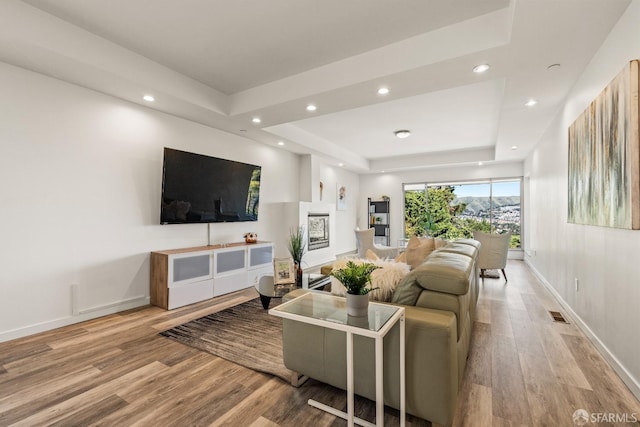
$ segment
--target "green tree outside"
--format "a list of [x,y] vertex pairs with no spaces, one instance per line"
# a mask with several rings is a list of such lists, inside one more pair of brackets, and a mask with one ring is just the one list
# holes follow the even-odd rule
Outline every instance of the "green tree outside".
[[[491,223],[486,219],[462,218],[458,216],[466,209],[466,203],[451,204],[456,198],[454,186],[429,186],[426,191],[415,190],[405,191],[405,238],[413,236],[428,236],[449,240],[461,238],[472,238],[473,231],[492,232]],[[511,239],[511,247],[520,247],[520,235],[513,235]]]

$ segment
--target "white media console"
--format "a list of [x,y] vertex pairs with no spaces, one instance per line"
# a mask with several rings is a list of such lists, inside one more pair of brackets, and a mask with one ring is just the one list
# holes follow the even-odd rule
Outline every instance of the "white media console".
[[151,252],[150,300],[152,304],[167,309],[172,309],[208,299],[252,286],[263,275],[273,275],[273,244],[269,242],[260,242],[256,243],[236,243]]

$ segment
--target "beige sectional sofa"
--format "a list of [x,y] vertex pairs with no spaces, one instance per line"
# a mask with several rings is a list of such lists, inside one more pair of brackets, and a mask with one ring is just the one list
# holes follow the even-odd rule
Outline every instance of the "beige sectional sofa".
[[[478,271],[476,263],[480,243],[470,239],[451,242],[431,253],[423,262],[404,277],[397,288],[390,303],[405,306],[407,413],[443,425],[450,425],[458,399],[459,389],[467,358],[478,292]],[[346,390],[346,346],[345,333],[284,319],[283,324],[283,343],[284,363],[291,370]],[[373,340],[362,337],[354,337],[354,355],[355,393],[373,400],[375,396],[374,353]],[[399,372],[398,363],[399,327],[395,326],[384,339],[384,384],[385,404],[399,409]],[[306,291],[297,290],[289,294],[288,299],[297,296]]]

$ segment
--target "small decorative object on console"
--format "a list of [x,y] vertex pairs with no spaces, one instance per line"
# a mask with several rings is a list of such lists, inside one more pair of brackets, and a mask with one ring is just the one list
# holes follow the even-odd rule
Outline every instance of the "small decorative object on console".
[[253,232],[247,232],[249,233],[245,233],[243,237],[244,237],[246,243],[257,243],[257,233]]

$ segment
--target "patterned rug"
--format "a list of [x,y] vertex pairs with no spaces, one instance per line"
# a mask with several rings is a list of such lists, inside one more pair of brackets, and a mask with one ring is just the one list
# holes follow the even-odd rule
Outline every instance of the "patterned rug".
[[[260,300],[255,299],[227,309],[189,322],[159,333],[164,336],[184,344],[212,354],[256,371],[268,373],[283,379],[286,383],[291,381],[292,372],[284,366],[282,354],[282,319],[278,317],[269,315],[262,307]],[[274,299],[271,303],[271,308],[278,305],[281,301]]]

